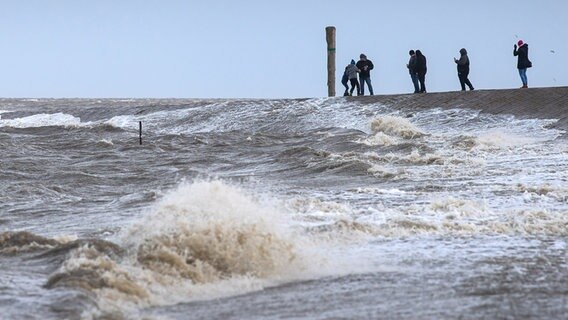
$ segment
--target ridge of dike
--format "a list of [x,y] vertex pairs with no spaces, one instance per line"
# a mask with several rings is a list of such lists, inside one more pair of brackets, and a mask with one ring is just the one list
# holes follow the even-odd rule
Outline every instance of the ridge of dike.
[[[482,90],[449,92],[439,92],[419,94],[403,94],[345,97],[349,100],[356,101],[363,104],[368,103],[380,103],[393,108],[402,107],[406,109],[417,110],[428,108],[441,108],[445,109],[466,108],[473,109],[492,114],[509,114],[519,118],[554,119],[558,121],[548,127],[564,130],[568,130],[568,87],[544,87],[542,88]],[[566,132],[562,135],[566,136]]]

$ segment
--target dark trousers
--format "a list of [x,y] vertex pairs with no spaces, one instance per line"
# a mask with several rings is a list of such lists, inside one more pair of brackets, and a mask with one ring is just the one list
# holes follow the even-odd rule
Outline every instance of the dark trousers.
[[349,89],[347,80],[346,82],[343,82],[342,80],[342,84],[345,88],[344,96],[348,96],[349,95],[349,91],[348,91]]
[[420,92],[418,80],[418,77],[416,73],[412,73],[410,74],[414,87],[414,93],[418,93]]
[[360,95],[360,85],[357,79],[358,78],[353,78],[351,79],[350,80],[351,86],[350,95],[354,95],[353,94],[355,87],[357,88],[357,95]]
[[417,74],[418,79],[420,84],[420,93],[425,93],[426,91],[425,81],[425,77],[426,73],[421,73],[421,72]]
[[465,84],[466,86],[466,83],[470,90],[474,90],[473,86],[468,78],[468,73],[458,73],[458,75],[462,91],[465,91]]

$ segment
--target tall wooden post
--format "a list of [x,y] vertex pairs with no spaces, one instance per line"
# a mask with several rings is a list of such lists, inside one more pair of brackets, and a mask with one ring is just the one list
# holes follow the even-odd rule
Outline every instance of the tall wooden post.
[[327,58],[328,80],[327,84],[328,86],[328,97],[334,97],[336,93],[335,90],[335,73],[336,65],[335,67],[336,45],[336,28],[333,26],[327,26],[326,29],[327,54]]

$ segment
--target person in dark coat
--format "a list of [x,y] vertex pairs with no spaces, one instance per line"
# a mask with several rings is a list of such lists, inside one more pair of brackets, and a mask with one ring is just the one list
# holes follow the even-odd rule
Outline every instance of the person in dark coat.
[[373,95],[373,88],[371,82],[370,75],[370,71],[373,70],[374,66],[371,60],[368,60],[365,54],[360,54],[360,59],[355,66],[360,70],[359,76],[360,82],[360,91],[361,95],[364,95],[365,82],[369,89],[370,95]]
[[454,58],[454,62],[457,64],[457,68],[458,76],[460,83],[462,92],[463,90],[464,92],[466,83],[470,90],[475,90],[468,77],[470,69],[470,61],[467,54],[467,50],[463,47],[460,51],[460,60]]
[[410,57],[409,62],[407,65],[412,82],[414,86],[414,93],[420,93],[419,89],[418,78],[416,71],[416,55],[414,50],[410,50],[409,53]]
[[427,72],[427,62],[426,58],[422,53],[420,50],[416,50],[416,61],[415,68],[420,84],[420,93],[426,93],[425,80],[425,76]]
[[[518,43],[514,45],[513,55],[518,57],[517,66],[519,73],[521,79],[523,84],[522,88],[528,88],[528,80],[526,74],[527,68],[532,67],[532,63],[528,57],[528,44],[524,43],[523,40],[519,40]],[[519,46],[517,50],[517,48],[517,44]]]

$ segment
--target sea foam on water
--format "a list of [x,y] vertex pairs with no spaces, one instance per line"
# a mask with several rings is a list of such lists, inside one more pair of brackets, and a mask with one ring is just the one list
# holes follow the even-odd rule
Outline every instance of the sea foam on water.
[[76,287],[95,293],[99,302],[99,307],[106,312],[124,311],[126,306],[131,305],[130,310],[152,305],[163,305],[237,294],[292,280],[313,276],[325,261],[309,249],[311,243],[294,231],[279,210],[268,202],[256,199],[237,187],[218,181],[203,181],[189,184],[183,184],[167,195],[138,222],[125,231],[120,242],[127,253],[118,257],[102,252],[91,246],[85,245],[72,252],[58,272],[50,278],[51,286],[62,285]]
[[410,139],[420,137],[426,134],[418,128],[407,119],[399,117],[384,115],[386,116],[381,116],[374,119],[371,124],[371,128],[374,133],[378,133],[381,132],[390,135],[398,136],[406,139]]

